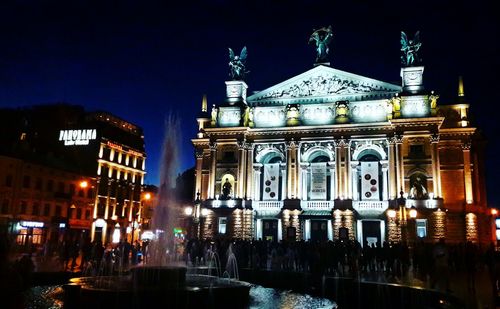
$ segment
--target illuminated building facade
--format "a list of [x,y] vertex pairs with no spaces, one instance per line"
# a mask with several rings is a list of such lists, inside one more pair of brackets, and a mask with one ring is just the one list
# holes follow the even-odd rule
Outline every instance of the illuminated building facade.
[[295,240],[320,240],[355,239],[364,244],[403,241],[435,241],[444,237],[449,242],[468,241],[486,243],[492,241],[492,226],[486,200],[483,160],[484,140],[469,120],[469,106],[466,102],[461,81],[456,105],[437,105],[438,95],[423,88],[423,66],[408,66],[401,68],[402,85],[392,84],[338,70],[326,64],[317,64],[312,69],[247,97],[247,85],[243,80],[226,81],[226,101],[208,111],[206,97],[202,105],[202,112],[197,119],[199,131],[196,138],[192,139],[196,154],[195,199],[199,198],[204,215],[199,215],[200,237],[209,238],[224,236],[246,239]]
[[119,239],[137,239],[140,230],[142,189],[145,173],[145,161],[146,157],[142,129],[106,112],[87,113],[81,107],[64,104],[53,104],[20,109],[6,109],[1,112],[0,127],[4,133],[0,138],[0,163],[2,167],[0,174],[0,200],[2,204],[0,216],[11,231],[18,230],[23,227],[20,221],[43,222],[43,227],[34,227],[45,229],[43,239],[56,239],[47,227],[54,229],[65,229],[65,235],[69,235],[67,231],[77,229],[87,234],[82,235],[92,240],[99,239],[104,242],[113,241],[113,235]]

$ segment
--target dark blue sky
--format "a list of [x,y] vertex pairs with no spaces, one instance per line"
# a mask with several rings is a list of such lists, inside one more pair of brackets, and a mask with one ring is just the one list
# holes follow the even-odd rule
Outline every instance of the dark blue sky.
[[331,46],[331,62],[335,68],[378,79],[399,84],[399,38],[401,29],[411,34],[420,29],[423,42],[422,55],[426,66],[424,76],[427,89],[441,93],[441,103],[452,103],[456,96],[458,75],[464,75],[466,93],[475,121],[489,140],[487,165],[490,202],[500,206],[500,201],[494,194],[500,169],[494,158],[500,149],[497,139],[499,107],[496,95],[498,84],[500,23],[492,1],[435,1],[429,5],[401,6],[403,2],[355,1],[225,1],[178,1],[174,4],[148,1],[36,1],[19,1],[0,4],[0,107],[10,107],[57,102],[66,102],[85,106],[89,110],[107,110],[144,128],[148,158],[146,183],[157,183],[160,151],[165,116],[175,112],[182,121],[182,171],[195,163],[190,140],[196,133],[195,117],[200,107],[202,95],[207,93],[210,106],[224,100],[224,82],[228,77],[228,46],[239,51],[245,44],[249,52],[248,67],[251,72],[247,79],[250,92],[266,88],[311,68],[315,58],[313,45],[306,45],[312,29],[332,24],[334,36]]

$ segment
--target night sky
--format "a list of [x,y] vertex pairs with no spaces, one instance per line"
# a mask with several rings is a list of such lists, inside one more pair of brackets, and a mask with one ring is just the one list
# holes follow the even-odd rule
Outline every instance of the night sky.
[[402,6],[402,1],[392,3],[377,1],[230,1],[176,1],[172,4],[146,1],[35,1],[19,1],[0,4],[0,107],[13,107],[60,102],[82,105],[88,110],[106,110],[144,128],[148,159],[146,183],[157,184],[160,151],[165,117],[170,113],[178,115],[182,123],[182,161],[179,172],[195,165],[190,139],[195,136],[197,126],[195,117],[200,108],[202,95],[207,93],[209,106],[222,102],[225,94],[224,81],[228,79],[228,46],[239,52],[246,44],[249,54],[247,67],[251,71],[247,79],[249,93],[266,88],[312,68],[315,57],[314,46],[306,44],[313,29],[332,24],[334,35],[330,48],[332,66],[338,69],[400,85],[400,31],[404,30],[411,36],[419,29],[423,43],[421,51],[425,67],[424,77],[426,88],[441,95],[440,104],[456,102],[458,75],[464,75],[466,95],[475,124],[481,129],[488,140],[487,174],[490,205],[500,207],[500,199],[496,195],[500,165],[494,161],[500,148],[496,134],[500,128],[498,117],[500,110],[497,96],[500,49],[500,22],[492,1],[432,1],[433,5]]

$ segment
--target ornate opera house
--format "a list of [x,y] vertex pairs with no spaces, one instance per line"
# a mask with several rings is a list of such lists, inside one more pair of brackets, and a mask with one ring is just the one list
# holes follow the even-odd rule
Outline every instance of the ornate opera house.
[[312,69],[249,96],[244,80],[246,47],[238,57],[230,50],[232,80],[226,82],[226,100],[208,112],[206,97],[198,121],[199,131],[196,138],[192,139],[196,154],[195,209],[193,215],[198,237],[209,238],[223,236],[243,239],[294,240],[320,240],[355,239],[364,244],[400,241],[435,241],[444,237],[448,243],[469,241],[484,243],[492,241],[492,220],[486,200],[483,159],[484,141],[469,120],[469,106],[466,102],[461,80],[456,104],[439,106],[437,94],[425,90],[423,86],[424,67],[418,57],[418,34],[411,42],[402,34],[402,52],[401,85],[392,84],[332,68],[327,61],[331,28],[321,28],[310,37],[316,43],[318,56]]

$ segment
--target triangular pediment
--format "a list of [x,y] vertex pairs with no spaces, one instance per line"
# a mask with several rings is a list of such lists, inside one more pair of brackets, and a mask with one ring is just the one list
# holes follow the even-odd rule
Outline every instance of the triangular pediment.
[[401,87],[396,85],[350,73],[322,65],[319,65],[312,69],[250,96],[247,98],[247,102],[253,106],[282,105],[297,103],[300,104],[310,104],[334,102],[343,100],[354,101],[360,101],[381,99],[393,97],[395,93],[401,92]]

